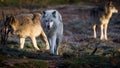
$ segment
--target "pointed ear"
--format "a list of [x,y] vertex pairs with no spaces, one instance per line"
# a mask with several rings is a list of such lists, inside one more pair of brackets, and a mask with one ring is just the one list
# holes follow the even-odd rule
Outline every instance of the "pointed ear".
[[45,10],[44,12],[43,10],[43,14],[46,14]]
[[42,18],[43,17],[44,19],[46,12],[45,11],[42,12],[43,14]]
[[111,2],[110,0],[109,5],[112,5],[112,1]]
[[56,11],[52,12],[53,17],[57,18],[56,17]]
[[10,24],[14,23],[16,20],[14,16],[10,16]]
[[108,4],[108,6],[112,6],[112,1],[109,1]]

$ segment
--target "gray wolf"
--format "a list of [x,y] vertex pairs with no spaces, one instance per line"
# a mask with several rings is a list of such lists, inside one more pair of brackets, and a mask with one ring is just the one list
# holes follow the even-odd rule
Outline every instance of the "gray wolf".
[[100,26],[101,30],[101,34],[100,39],[103,40],[107,40],[108,39],[107,36],[107,29],[109,21],[113,13],[117,13],[118,11],[114,5],[113,6],[112,2],[108,2],[108,4],[107,2],[103,8],[96,8],[92,9],[91,14],[91,22],[93,23],[94,37],[95,39],[96,37],[96,27],[99,26]]
[[58,55],[58,47],[62,41],[63,33],[63,26],[61,14],[56,10],[45,10],[47,11],[43,11],[43,15],[41,20],[43,28],[44,29],[48,39],[50,46],[50,53],[54,55]]
[[11,29],[13,34],[17,35],[20,39],[20,49],[23,49],[24,47],[25,40],[28,36],[32,41],[32,43],[35,49],[38,50],[39,50],[39,49],[36,42],[36,37],[40,36],[41,35],[46,44],[46,49],[49,49],[49,44],[46,34],[44,32],[40,23],[41,14],[37,13],[33,13],[35,14],[21,14],[14,16],[10,16],[9,19],[6,20],[9,20],[8,24],[10,29]]

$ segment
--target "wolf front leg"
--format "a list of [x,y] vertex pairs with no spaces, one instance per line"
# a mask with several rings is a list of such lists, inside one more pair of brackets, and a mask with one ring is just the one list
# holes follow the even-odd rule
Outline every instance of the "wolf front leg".
[[20,38],[20,49],[23,49],[24,48],[25,38]]
[[103,24],[100,25],[101,30],[101,34],[100,39],[103,40],[104,39],[103,32]]
[[107,37],[107,32],[108,24],[105,24],[104,29],[104,36],[105,40],[109,39]]
[[51,54],[55,54],[54,51],[55,53],[54,49],[56,45],[56,36],[51,36],[53,37],[49,38],[50,46],[50,52]]
[[59,36],[56,40],[56,44],[54,50],[55,55],[58,55],[58,48],[60,44],[62,41],[62,36]]
[[60,43],[60,40],[58,39],[56,39],[56,44],[54,48],[54,51],[55,55],[58,55],[58,47]]
[[34,37],[30,37],[32,41],[32,43],[35,49],[38,50],[39,50],[39,49],[36,42],[36,38]]

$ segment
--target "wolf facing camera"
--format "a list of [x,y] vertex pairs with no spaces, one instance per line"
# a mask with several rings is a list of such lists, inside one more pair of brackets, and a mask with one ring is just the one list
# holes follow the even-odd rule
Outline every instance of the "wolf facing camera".
[[43,23],[41,23],[46,34],[50,45],[50,53],[54,55],[58,55],[58,47],[62,41],[63,33],[63,26],[61,14],[56,10],[45,10],[47,11],[43,11],[43,15],[41,21]]

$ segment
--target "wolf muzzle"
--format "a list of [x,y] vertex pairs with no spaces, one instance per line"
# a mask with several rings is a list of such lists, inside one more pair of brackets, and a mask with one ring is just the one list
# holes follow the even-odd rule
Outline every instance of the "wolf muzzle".
[[47,29],[50,30],[50,25],[49,26],[48,24]]

